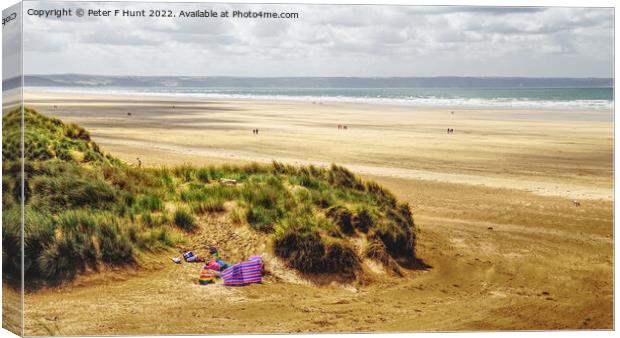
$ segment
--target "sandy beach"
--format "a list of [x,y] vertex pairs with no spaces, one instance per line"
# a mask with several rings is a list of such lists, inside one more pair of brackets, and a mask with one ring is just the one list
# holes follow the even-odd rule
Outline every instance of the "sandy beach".
[[[262,285],[233,289],[221,287],[202,288],[189,282],[192,272],[180,273],[165,254],[145,257],[143,267],[135,271],[112,271],[81,277],[69,285],[25,295],[26,335],[59,334],[68,335],[176,333],[271,332],[430,331],[520,329],[611,329],[613,325],[613,112],[598,111],[539,111],[507,109],[425,108],[344,103],[240,100],[203,100],[198,98],[52,93],[27,90],[24,104],[45,114],[84,126],[102,149],[133,165],[155,166],[188,163],[195,165],[280,161],[293,164],[343,165],[364,177],[384,184],[401,199],[411,204],[419,231],[417,253],[431,269],[410,272],[403,278],[388,276],[367,286],[311,285],[302,282],[272,279]],[[241,231],[222,221],[202,224],[205,231]],[[204,311],[205,302],[215,298],[221,301],[216,311]],[[259,245],[261,238],[251,235],[247,245]]]
[[[168,164],[159,154],[173,154],[190,158],[194,161],[245,161],[269,162],[276,160],[288,163],[327,165],[334,163],[345,165],[359,173],[408,179],[435,180],[441,182],[480,185],[529,191],[539,194],[581,199],[612,199],[613,114],[609,112],[438,109],[340,103],[280,101],[230,101],[169,97],[148,97],[46,93],[26,92],[25,104],[67,121],[84,125],[104,148],[134,164],[138,155],[146,165]],[[251,134],[254,127],[259,129],[259,136]],[[448,136],[446,128],[452,128],[456,131]],[[348,127],[339,131],[338,124]]]

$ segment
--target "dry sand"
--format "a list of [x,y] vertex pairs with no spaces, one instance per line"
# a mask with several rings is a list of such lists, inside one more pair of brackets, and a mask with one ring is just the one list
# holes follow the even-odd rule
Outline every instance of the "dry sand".
[[[450,110],[325,103],[241,101],[200,101],[196,99],[52,94],[28,93],[26,105],[89,129],[95,141],[112,154],[134,164],[138,156],[145,165],[202,164],[279,160],[292,163],[344,164],[366,177],[386,185],[401,199],[411,203],[419,230],[418,256],[433,268],[423,271],[408,271],[405,279],[381,274],[371,285],[311,284],[279,266],[276,259],[268,259],[273,272],[263,284],[239,288],[195,285],[199,266],[171,264],[167,254],[142,257],[142,267],[82,276],[68,286],[29,293],[25,298],[26,335],[57,334],[61,335],[247,332],[389,331],[613,328],[613,202],[612,187],[613,123],[601,113],[503,110]],[[187,241],[215,240],[232,261],[258,251],[267,251],[265,240],[220,218],[202,218],[203,234],[220,234]],[[228,236],[238,236],[240,244],[226,244]],[[337,130],[338,123],[348,125],[348,130]],[[570,199],[580,199],[581,207],[574,206]],[[447,127],[455,128],[454,134],[446,135]],[[260,130],[258,137],[251,134],[253,127]]]

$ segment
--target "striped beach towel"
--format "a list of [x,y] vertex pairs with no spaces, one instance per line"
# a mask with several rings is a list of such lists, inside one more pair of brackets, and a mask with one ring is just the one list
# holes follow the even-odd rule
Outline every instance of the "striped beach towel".
[[245,285],[252,283],[262,283],[262,270],[263,264],[259,257],[253,257],[254,259],[236,264],[224,270],[221,274],[221,276],[224,281],[224,285],[233,286]]

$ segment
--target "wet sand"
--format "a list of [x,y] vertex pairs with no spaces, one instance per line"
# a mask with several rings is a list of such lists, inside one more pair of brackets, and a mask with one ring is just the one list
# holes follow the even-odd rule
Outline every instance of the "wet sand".
[[[417,253],[431,269],[406,272],[404,279],[379,273],[370,285],[313,285],[270,264],[274,272],[263,284],[240,288],[195,285],[199,266],[170,264],[168,253],[143,257],[141,267],[84,276],[64,287],[38,291],[25,296],[27,334],[98,334],[400,331],[527,329],[611,329],[613,325],[613,205],[612,184],[613,122],[598,118],[599,112],[545,112],[481,110],[450,110],[326,103],[239,101],[198,101],[194,99],[107,97],[32,93],[25,104],[46,113],[86,127],[103,149],[132,164],[138,156],[146,166],[188,163],[199,165],[279,159],[291,163],[344,164],[365,177],[379,181],[412,206],[419,231]],[[260,236],[229,224],[226,218],[201,218],[202,234],[221,233],[223,250],[236,260],[255,250],[267,250]],[[238,243],[226,243],[225,238],[233,232],[244,239]],[[574,206],[572,199],[580,199],[581,207]],[[338,129],[337,124],[347,125],[347,131]],[[454,134],[446,134],[447,127],[454,128]],[[250,131],[259,128],[258,137]]]

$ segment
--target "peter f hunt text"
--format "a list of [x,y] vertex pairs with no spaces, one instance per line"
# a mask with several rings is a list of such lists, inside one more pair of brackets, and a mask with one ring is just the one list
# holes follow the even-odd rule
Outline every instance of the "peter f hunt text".
[[179,11],[175,12],[171,10],[161,9],[123,10],[113,10],[91,9],[86,10],[80,9],[64,9],[28,9],[26,13],[30,16],[36,16],[44,18],[57,18],[74,16],[83,17],[153,17],[208,18],[244,18],[267,19],[295,19],[299,18],[299,13],[293,12],[272,12],[245,10],[220,11],[210,10]]

